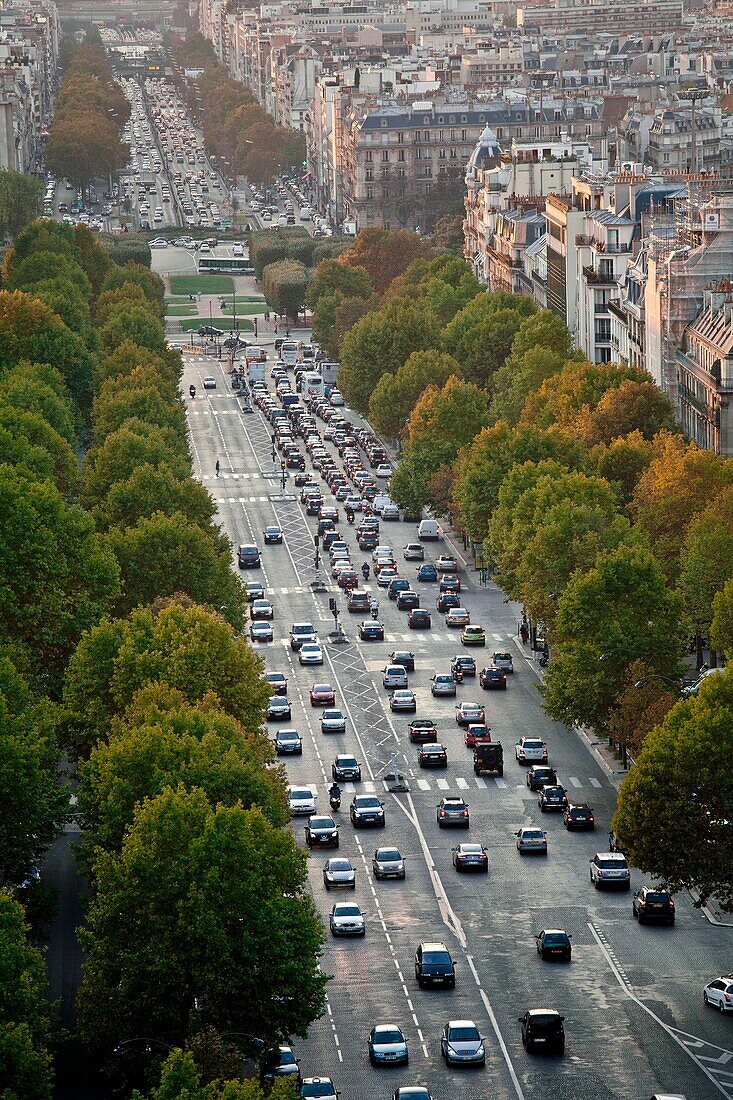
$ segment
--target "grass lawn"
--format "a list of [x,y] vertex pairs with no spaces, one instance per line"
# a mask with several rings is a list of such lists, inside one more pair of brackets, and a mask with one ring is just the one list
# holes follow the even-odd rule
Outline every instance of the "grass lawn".
[[[233,327],[233,318],[224,316],[226,317],[213,317],[210,323],[208,317],[198,317],[181,321],[181,327],[182,331],[187,331],[196,330],[201,326],[211,324],[215,327],[225,331],[230,331]],[[239,315],[237,321],[237,325],[240,331],[253,331],[253,326],[251,322],[244,319],[240,320]]]
[[169,316],[176,317],[190,317],[198,314],[194,303],[190,303],[187,305],[166,305],[166,311]]
[[234,290],[234,283],[232,277],[228,275],[205,274],[203,275],[179,275],[171,276],[171,290],[174,295],[196,293],[200,292],[204,294],[232,294]]
[[[238,306],[241,304],[245,305],[250,303],[259,305],[266,308],[265,301],[263,296],[257,296],[237,295],[235,299]],[[177,295],[170,295],[165,298],[166,305],[181,305],[189,303],[189,298],[187,294]],[[231,305],[232,297],[230,293],[226,297],[227,304]]]

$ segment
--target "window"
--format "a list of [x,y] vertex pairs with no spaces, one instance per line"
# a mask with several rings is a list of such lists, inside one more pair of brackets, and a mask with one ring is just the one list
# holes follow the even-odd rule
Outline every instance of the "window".
[[450,159],[457,159],[457,151],[455,148],[451,148],[450,153]]
[[373,154],[371,150],[367,150],[365,156],[366,161],[368,162],[372,162],[373,158]]
[[455,124],[455,116],[450,116],[449,119],[449,121],[451,125]]
[[389,161],[389,151],[385,149],[385,150],[382,151],[382,161],[384,162]]
[[372,200],[374,196],[373,195],[373,188],[368,186],[366,189],[366,196],[367,200]]
[[439,129],[438,134],[438,141],[443,143],[444,139],[444,131]]
[[366,171],[366,175],[365,177],[368,181],[373,179],[373,172],[371,168],[367,168]]
[[382,119],[381,122],[381,127],[386,128],[387,124],[387,120],[386,119]]
[[385,199],[390,197],[390,191],[388,186],[383,186],[382,189],[382,198],[386,198]]
[[386,179],[389,175],[389,166],[387,165],[383,165],[382,168],[382,177]]
[[441,160],[445,160],[446,158],[446,150],[442,147],[439,151],[439,159]]
[[403,144],[404,142],[404,133],[402,132],[398,132],[397,137],[398,144]]
[[405,178],[406,174],[406,173],[405,169],[401,167],[402,168],[398,168],[397,174],[399,178]]
[[467,139],[467,130],[462,128],[461,133],[461,140],[465,142]]
[[455,142],[456,138],[456,133],[454,129],[450,129],[450,139],[451,143]]
[[398,161],[403,162],[405,161],[405,150],[401,148],[398,152]]

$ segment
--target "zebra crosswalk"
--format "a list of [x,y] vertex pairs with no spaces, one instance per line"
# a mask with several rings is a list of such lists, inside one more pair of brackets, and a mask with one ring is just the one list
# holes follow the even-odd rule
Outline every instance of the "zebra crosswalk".
[[[451,791],[455,793],[475,790],[508,791],[524,791],[528,797],[536,798],[536,792],[530,791],[525,782],[514,783],[504,778],[496,776],[490,777],[475,776],[446,778],[442,776],[418,777],[408,776],[408,784],[414,792],[440,792],[444,794]],[[361,783],[345,782],[340,785],[343,793],[348,796],[357,793],[371,793],[387,791],[387,784],[381,780],[365,780]],[[572,786],[576,789],[581,790],[586,784],[595,789],[602,789],[602,783],[595,777],[586,777],[585,784],[574,776]],[[319,792],[319,784],[315,782],[306,782],[298,785],[308,786],[317,796]],[[321,793],[327,796],[327,788],[322,788]]]

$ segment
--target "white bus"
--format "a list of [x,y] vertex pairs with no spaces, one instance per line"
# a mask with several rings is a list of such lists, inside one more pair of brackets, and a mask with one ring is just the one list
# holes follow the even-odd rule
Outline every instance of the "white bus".
[[284,340],[280,348],[280,357],[287,367],[294,368],[300,357],[301,347],[300,340]]
[[302,394],[305,401],[312,398],[323,397],[324,393],[324,382],[323,378],[319,373],[312,371],[308,371],[303,375],[302,384]]

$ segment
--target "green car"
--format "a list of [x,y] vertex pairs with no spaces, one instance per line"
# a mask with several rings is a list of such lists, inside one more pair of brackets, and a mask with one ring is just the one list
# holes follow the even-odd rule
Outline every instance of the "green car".
[[464,646],[485,646],[486,640],[484,628],[472,624],[468,624],[462,629],[461,636],[461,641]]

